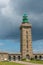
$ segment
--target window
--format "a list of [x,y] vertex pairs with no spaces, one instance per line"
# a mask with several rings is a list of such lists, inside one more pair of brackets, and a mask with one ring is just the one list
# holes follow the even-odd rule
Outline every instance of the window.
[[20,60],[20,56],[18,56],[18,60]]
[[11,56],[9,56],[9,61],[11,61]]
[[28,41],[28,31],[26,31],[26,38]]
[[26,35],[26,39],[28,40],[28,35]]
[[35,59],[37,59],[37,55],[36,54]]
[[26,34],[28,34],[28,31],[26,31]]
[[26,39],[27,47],[28,49],[28,31],[26,31]]
[[13,56],[13,60],[15,61],[16,60],[16,56]]
[[27,49],[28,47],[28,39],[27,41]]
[[43,58],[41,57],[43,56],[39,56],[39,59]]
[[28,53],[28,50],[27,51]]
[[26,35],[28,36],[28,31],[26,31]]

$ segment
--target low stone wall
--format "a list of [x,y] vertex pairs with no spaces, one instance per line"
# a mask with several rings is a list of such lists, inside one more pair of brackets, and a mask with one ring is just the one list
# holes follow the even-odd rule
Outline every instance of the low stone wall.
[[43,60],[43,54],[33,54],[33,58],[35,59],[39,59]]

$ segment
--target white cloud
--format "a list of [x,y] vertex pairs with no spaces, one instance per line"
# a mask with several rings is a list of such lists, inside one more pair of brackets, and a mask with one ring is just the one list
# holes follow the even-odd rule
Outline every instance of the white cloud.
[[2,14],[7,14],[7,16],[10,12],[11,11],[9,5],[10,0],[4,0],[4,4],[7,5],[5,7],[1,9]]
[[4,4],[4,6],[8,4],[10,0],[0,0],[0,6],[3,6]]
[[6,7],[1,9],[2,14],[5,15],[9,16],[11,14],[11,10],[8,4]]
[[10,0],[0,0],[0,11],[2,15],[5,15],[6,13],[9,14],[10,12],[10,7],[9,6]]
[[4,44],[5,43],[0,43],[0,46],[3,46]]

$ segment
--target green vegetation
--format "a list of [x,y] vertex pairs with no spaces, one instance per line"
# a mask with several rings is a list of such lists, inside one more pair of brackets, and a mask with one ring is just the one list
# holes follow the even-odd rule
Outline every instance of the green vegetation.
[[26,58],[23,58],[22,61],[26,61]]
[[39,64],[43,64],[43,60],[36,60],[32,58],[29,60],[22,59],[24,60],[21,61],[32,63]]
[[43,64],[43,60],[31,60],[28,62],[39,64]]
[[0,65],[23,65],[25,64],[21,64],[13,62],[0,62]]
[[29,59],[32,60],[34,60],[34,58]]

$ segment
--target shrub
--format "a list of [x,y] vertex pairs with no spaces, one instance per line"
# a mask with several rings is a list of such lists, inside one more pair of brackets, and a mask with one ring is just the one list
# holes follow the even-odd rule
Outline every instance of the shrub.
[[29,59],[32,60],[34,60],[34,58]]
[[26,61],[26,58],[23,58],[22,61]]

